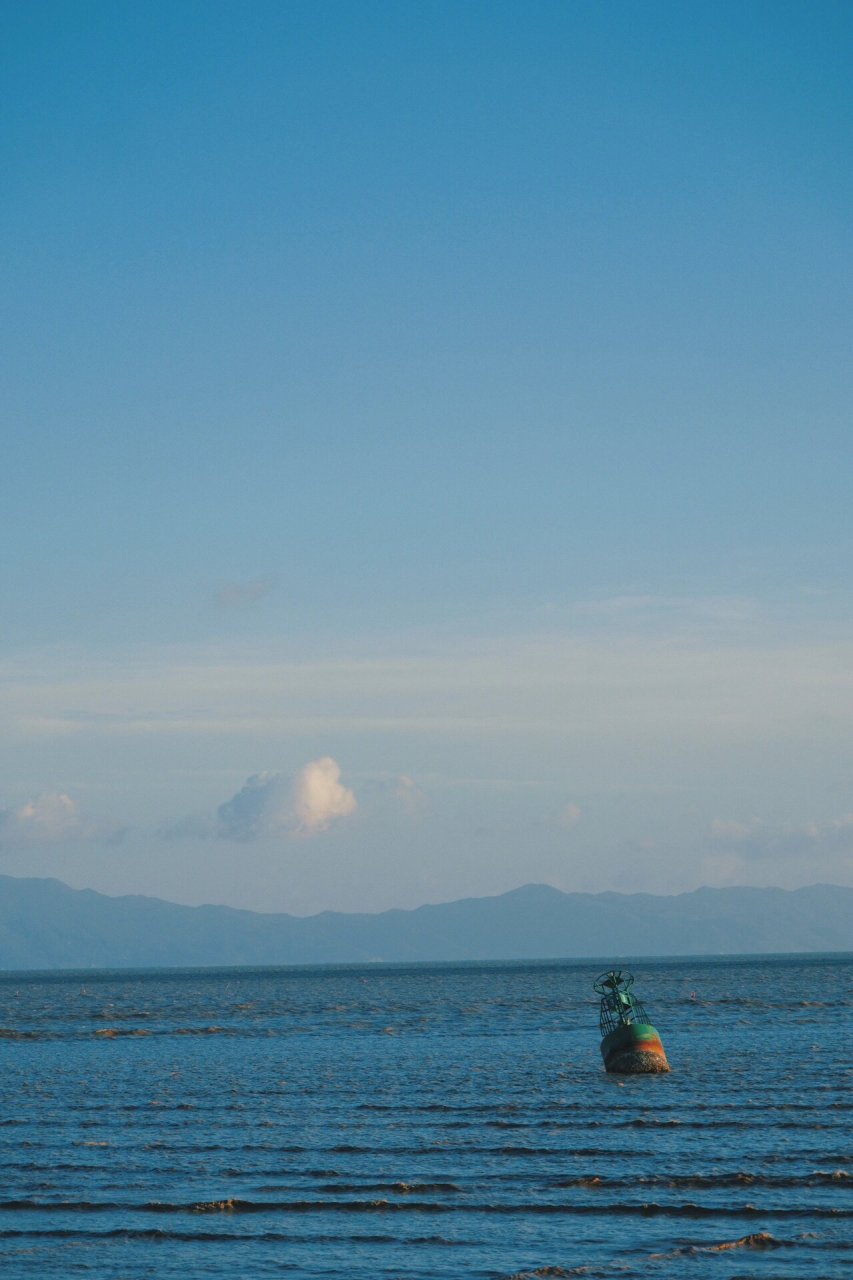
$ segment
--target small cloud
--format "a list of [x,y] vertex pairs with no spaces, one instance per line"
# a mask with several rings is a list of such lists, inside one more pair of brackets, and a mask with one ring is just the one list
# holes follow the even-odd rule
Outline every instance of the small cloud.
[[237,609],[247,607],[269,594],[275,586],[275,579],[271,577],[266,577],[243,582],[227,583],[217,591],[214,598],[216,603],[222,608],[231,609]]
[[406,812],[413,815],[419,812],[426,806],[427,800],[426,794],[410,776],[405,774],[398,777],[394,789],[394,795]]
[[340,782],[341,769],[332,757],[322,757],[305,765],[292,781],[284,774],[266,771],[249,778],[238,793],[217,809],[216,834],[223,838],[246,841],[282,834],[310,836],[326,830],[333,822],[354,812],[357,807],[355,793]]
[[82,825],[76,802],[65,793],[42,793],[15,810],[4,810],[2,817],[2,830],[12,838],[23,843],[32,844],[49,844],[59,842],[80,833]]
[[568,803],[563,809],[559,816],[559,824],[564,830],[569,830],[576,826],[582,815],[582,810],[576,803]]
[[336,761],[330,757],[324,757],[306,765],[297,776],[294,792],[294,807],[302,833],[309,834],[327,829],[333,820],[351,814],[358,806],[354,792],[340,783],[341,770]]
[[233,797],[218,808],[216,830],[218,835],[224,838],[246,841],[277,833],[293,825],[292,808],[290,801],[290,790],[285,775],[266,771],[249,777],[241,789]]
[[74,839],[95,838],[114,844],[119,843],[129,829],[111,828],[97,825],[85,819],[80,813],[76,803],[66,792],[41,793],[18,808],[0,810],[0,839],[3,843],[30,846],[51,845]]
[[711,836],[714,841],[736,851],[743,856],[755,858],[792,857],[812,852],[824,854],[853,852],[853,814],[849,814],[825,823],[811,822],[799,825],[789,824],[775,825],[756,819],[743,822],[715,818],[711,825]]

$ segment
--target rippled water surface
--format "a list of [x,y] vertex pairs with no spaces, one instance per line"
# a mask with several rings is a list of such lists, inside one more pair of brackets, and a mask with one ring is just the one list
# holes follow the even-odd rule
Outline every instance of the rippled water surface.
[[662,1036],[673,1069],[671,1075],[619,1078],[602,1072],[592,980],[601,964],[564,964],[0,975],[0,1168],[0,1266],[4,1277],[327,1277],[392,1278],[561,1276],[838,1279],[853,1272],[851,1174],[853,957],[791,958],[732,961],[646,961],[635,966],[637,988]]

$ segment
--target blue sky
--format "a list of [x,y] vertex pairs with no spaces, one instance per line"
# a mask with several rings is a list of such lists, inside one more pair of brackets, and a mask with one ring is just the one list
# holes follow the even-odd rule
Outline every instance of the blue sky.
[[704,883],[853,883],[850,446],[851,9],[844,4],[331,3],[326,4],[8,4],[2,7],[3,493],[0,869],[104,889],[283,910],[369,909],[492,892],[537,878],[566,889],[678,891]]

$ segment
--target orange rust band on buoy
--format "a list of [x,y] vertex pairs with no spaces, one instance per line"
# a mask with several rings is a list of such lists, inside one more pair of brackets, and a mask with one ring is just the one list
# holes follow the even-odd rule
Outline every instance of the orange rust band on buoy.
[[625,1074],[666,1072],[670,1070],[662,1043],[656,1029],[648,1024],[629,1024],[617,1028],[603,1039],[601,1047],[605,1068],[608,1072]]

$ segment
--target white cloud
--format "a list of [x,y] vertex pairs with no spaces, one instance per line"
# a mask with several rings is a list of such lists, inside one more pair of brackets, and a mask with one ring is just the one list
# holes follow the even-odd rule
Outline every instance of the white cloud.
[[355,811],[357,804],[354,792],[340,783],[341,770],[336,761],[330,757],[324,757],[305,765],[297,777],[294,792],[294,806],[300,829],[303,833],[308,834],[324,830],[337,818],[345,817]]
[[336,820],[355,812],[357,802],[354,792],[340,782],[341,769],[332,757],[323,757],[306,764],[292,781],[285,774],[268,771],[249,777],[238,793],[217,809],[217,834],[224,838],[245,841],[282,834],[313,835],[326,830]]
[[0,810],[0,835],[4,842],[28,845],[46,845],[94,834],[94,829],[81,818],[75,801],[67,793],[42,793],[16,809]]

